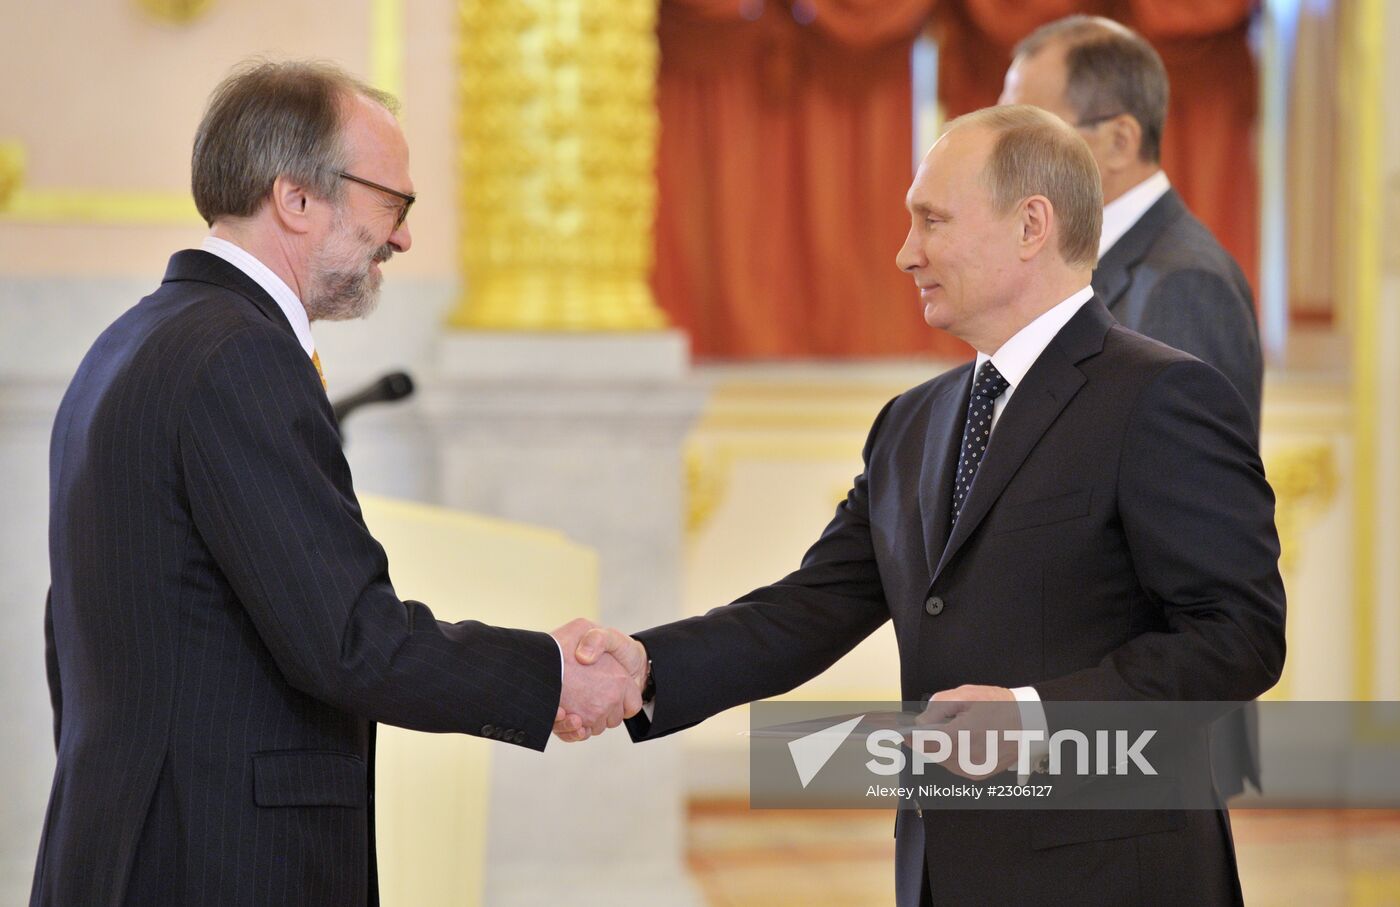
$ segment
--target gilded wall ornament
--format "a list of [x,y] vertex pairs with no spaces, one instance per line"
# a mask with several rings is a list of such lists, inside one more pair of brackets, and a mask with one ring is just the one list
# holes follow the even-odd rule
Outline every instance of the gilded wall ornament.
[[25,158],[23,146],[16,142],[0,142],[0,212],[6,209],[23,182]]
[[1266,473],[1276,496],[1275,520],[1281,546],[1280,569],[1287,576],[1295,569],[1302,549],[1302,533],[1308,519],[1327,508],[1335,497],[1339,480],[1335,454],[1331,445],[1322,441],[1291,446],[1271,453],[1267,458]]
[[176,25],[187,25],[202,17],[213,5],[213,0],[135,0],[136,5],[149,16],[163,22]]

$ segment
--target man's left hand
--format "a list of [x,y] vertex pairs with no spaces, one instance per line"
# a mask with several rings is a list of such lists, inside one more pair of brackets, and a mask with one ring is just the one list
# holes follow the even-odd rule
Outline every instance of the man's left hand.
[[[931,725],[948,734],[952,741],[952,755],[941,764],[945,769],[962,777],[978,781],[1015,767],[1019,750],[1016,741],[1007,737],[1006,731],[1019,732],[1022,728],[1020,709],[1011,690],[1003,687],[974,685],[964,685],[933,694],[926,709],[920,717],[919,724]],[[961,764],[963,760],[980,767],[990,759],[992,763],[982,771],[967,772]],[[960,731],[967,731],[968,745],[966,754],[960,751]],[[995,752],[988,752],[987,732],[995,732]]]

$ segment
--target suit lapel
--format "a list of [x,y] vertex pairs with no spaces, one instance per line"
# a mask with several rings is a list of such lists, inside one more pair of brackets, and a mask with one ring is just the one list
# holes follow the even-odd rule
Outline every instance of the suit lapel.
[[1168,189],[1108,251],[1100,260],[1092,276],[1092,286],[1096,295],[1111,312],[1115,311],[1122,295],[1131,282],[1131,271],[1145,256],[1168,226],[1187,211],[1175,189]]
[[1087,380],[1076,364],[1101,350],[1105,334],[1114,322],[1100,301],[1090,299],[1061,330],[1037,359],[1015,391],[998,420],[984,459],[977,473],[960,515],[932,575],[934,581],[986,516],[1036,444]]
[[952,484],[956,469],[964,420],[970,396],[972,367],[962,368],[963,374],[956,379],[950,378],[930,400],[919,489],[919,501],[929,570],[932,577],[948,538],[951,518]]
[[272,321],[294,335],[294,330],[279,305],[258,283],[238,268],[221,258],[203,250],[184,250],[173,254],[162,282],[192,281],[210,284],[235,292],[244,297]]

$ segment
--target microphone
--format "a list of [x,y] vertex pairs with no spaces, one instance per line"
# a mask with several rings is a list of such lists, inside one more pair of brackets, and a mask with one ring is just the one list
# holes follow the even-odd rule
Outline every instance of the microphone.
[[362,407],[374,404],[399,401],[411,395],[414,391],[414,384],[410,376],[404,372],[394,372],[383,376],[364,388],[333,403],[332,408],[338,422],[343,423],[350,414]]

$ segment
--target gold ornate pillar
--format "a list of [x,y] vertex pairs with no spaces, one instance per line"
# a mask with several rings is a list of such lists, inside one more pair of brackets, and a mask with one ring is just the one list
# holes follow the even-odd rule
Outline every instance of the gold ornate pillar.
[[655,33],[658,0],[459,0],[459,86],[461,128],[461,254],[465,269],[465,292],[448,323],[459,328],[530,331],[642,331],[664,328],[666,320],[655,304],[649,286],[655,189],[654,162],[658,122],[654,99],[658,51]]
[[1384,330],[1382,243],[1392,239],[1385,231],[1382,207],[1382,155],[1385,137],[1386,4],[1381,0],[1359,0],[1338,7],[1342,41],[1339,59],[1339,126],[1343,133],[1339,220],[1342,229],[1340,247],[1348,252],[1338,263],[1338,296],[1349,304],[1341,313],[1351,334],[1351,398],[1354,454],[1350,469],[1353,489],[1352,571],[1355,585],[1353,695],[1362,701],[1374,698],[1378,686],[1376,640],[1384,599],[1378,592],[1378,581],[1396,552],[1381,550],[1381,505],[1389,480],[1382,476],[1381,452],[1388,432],[1386,424],[1398,417],[1382,405],[1394,392],[1384,386],[1384,353],[1395,346]]

